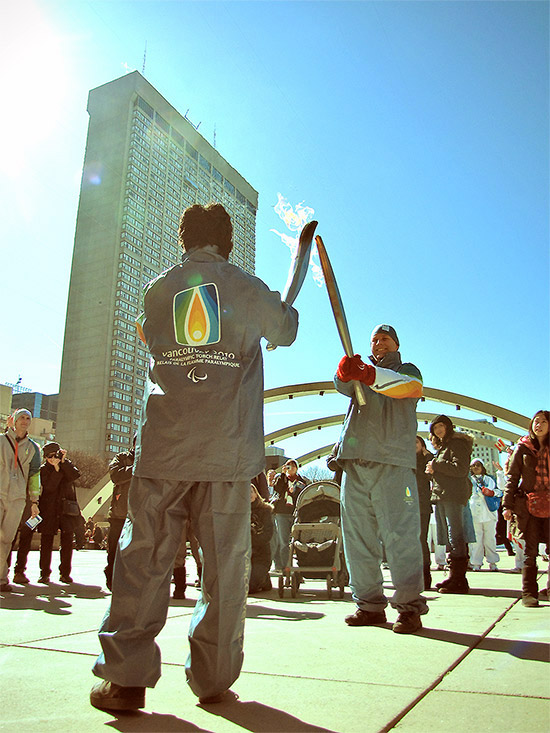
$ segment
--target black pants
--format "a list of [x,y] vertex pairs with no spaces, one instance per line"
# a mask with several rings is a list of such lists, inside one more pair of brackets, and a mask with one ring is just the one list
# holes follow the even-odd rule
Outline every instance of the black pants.
[[114,562],[115,558],[118,541],[125,522],[125,518],[112,518],[109,520],[110,526],[107,539],[107,564],[104,570],[105,575],[107,580],[107,584],[110,589],[111,586]]
[[[523,532],[525,543],[524,558],[523,581],[523,594],[534,595],[536,598],[538,594],[537,571],[537,560],[539,545],[540,542],[548,542],[550,521],[549,518],[542,518],[530,516]],[[550,587],[550,574],[547,574],[547,581],[548,587]]]
[[431,560],[430,551],[427,541],[431,512],[425,513],[421,511],[420,516],[420,540],[422,549],[423,567],[425,573],[430,571]]
[[[59,570],[61,576],[69,576],[71,571],[71,566],[73,547],[73,531],[65,531],[61,530],[60,553],[60,563]],[[53,542],[55,535],[42,533],[40,552],[40,568],[42,576],[49,576],[51,573],[51,565]]]
[[19,533],[19,543],[15,568],[15,572],[19,572],[24,573],[26,568],[27,560],[31,545],[33,535],[33,531],[24,523],[20,526]]

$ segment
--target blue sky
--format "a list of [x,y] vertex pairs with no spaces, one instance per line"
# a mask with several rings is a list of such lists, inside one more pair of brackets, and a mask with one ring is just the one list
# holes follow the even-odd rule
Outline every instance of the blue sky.
[[[274,289],[283,289],[290,263],[288,249],[271,230],[285,228],[274,211],[278,191],[292,203],[312,206],[339,282],[356,351],[366,357],[373,324],[391,322],[400,335],[402,356],[420,367],[426,385],[477,397],[528,415],[550,405],[548,181],[548,3],[542,2],[151,2],[21,1],[3,9],[6,42],[0,52],[7,80],[3,95],[0,193],[3,204],[4,305],[0,382],[22,379],[25,386],[48,393],[58,390],[65,311],[80,178],[87,128],[87,91],[141,66],[147,42],[146,78],[180,111],[184,111],[211,143],[215,131],[217,148],[259,192],[256,272]],[[266,355],[266,387],[331,378],[342,352],[325,293],[309,277],[297,302],[301,325],[296,345]],[[275,404],[267,410],[267,428],[347,409],[344,398],[334,397],[320,405],[309,400]],[[330,442],[336,431],[287,446],[291,454],[307,450],[311,441]]]

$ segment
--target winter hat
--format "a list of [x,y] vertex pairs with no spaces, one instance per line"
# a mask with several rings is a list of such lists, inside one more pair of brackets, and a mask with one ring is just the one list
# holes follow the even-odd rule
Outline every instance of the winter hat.
[[56,442],[49,442],[44,445],[42,451],[43,449],[43,454],[45,458],[50,457],[56,454],[60,449],[60,445]]
[[442,423],[446,426],[447,430],[447,435],[454,430],[454,426],[452,422],[448,416],[444,415],[440,415],[434,419],[430,425],[429,431],[433,436],[434,432],[433,427],[438,423]]
[[481,460],[477,458],[473,459],[470,465],[470,469],[471,468],[478,464],[481,466],[484,476],[487,472],[485,466]]
[[13,425],[15,426],[16,421],[23,415],[27,415],[28,416],[32,419],[32,415],[30,411],[28,409],[22,408],[18,408],[13,414]]
[[380,324],[374,329],[371,335],[371,342],[375,335],[381,332],[388,334],[396,343],[399,348],[399,340],[396,332],[394,328],[390,325],[384,324]]

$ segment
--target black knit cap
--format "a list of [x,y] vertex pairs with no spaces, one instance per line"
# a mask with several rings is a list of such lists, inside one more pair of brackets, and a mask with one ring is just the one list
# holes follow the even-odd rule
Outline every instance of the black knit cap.
[[60,449],[60,445],[56,442],[49,442],[44,445],[42,450],[45,458],[51,457],[57,453]]
[[375,335],[381,332],[385,333],[391,337],[396,343],[399,348],[399,340],[396,331],[393,326],[386,324],[380,324],[373,329],[371,336],[371,342]]
[[447,430],[447,435],[454,430],[454,425],[448,416],[444,415],[440,415],[434,419],[430,425],[429,432],[434,435],[433,427],[438,423],[442,423],[446,426]]

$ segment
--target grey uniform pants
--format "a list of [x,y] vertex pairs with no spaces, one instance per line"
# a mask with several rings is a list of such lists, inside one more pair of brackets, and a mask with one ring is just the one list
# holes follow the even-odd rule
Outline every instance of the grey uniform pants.
[[161,674],[161,655],[155,638],[164,626],[169,604],[171,575],[186,519],[191,517],[204,558],[201,595],[196,604],[189,628],[190,652],[186,662],[187,681],[196,696],[211,696],[228,689],[239,676],[243,659],[244,625],[250,566],[250,482],[181,482],[133,477],[129,494],[128,516],[120,537],[115,560],[111,604],[99,631],[102,651],[93,669],[97,676],[121,685],[154,687]]
[[381,567],[383,542],[395,592],[390,604],[400,612],[411,611],[422,614],[427,613],[428,607],[420,593],[424,586],[422,551],[420,541],[420,523],[416,479],[412,469],[371,462],[360,464],[346,459],[342,483],[342,524],[344,551],[350,578],[353,599],[361,610],[372,612],[382,611],[388,603],[384,593]]

